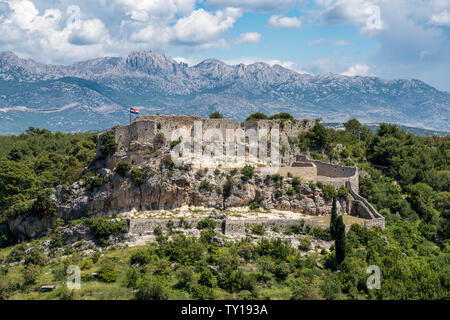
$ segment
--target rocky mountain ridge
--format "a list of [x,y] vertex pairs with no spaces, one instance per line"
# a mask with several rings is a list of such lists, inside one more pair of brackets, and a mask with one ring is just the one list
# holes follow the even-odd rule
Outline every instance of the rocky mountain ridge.
[[0,133],[19,133],[29,126],[44,127],[54,130],[79,131],[105,129],[113,125],[126,123],[128,119],[128,107],[139,106],[142,113],[171,114],[175,113],[194,114],[205,116],[214,111],[218,111],[231,118],[242,121],[248,114],[259,111],[269,114],[279,112],[289,112],[298,118],[310,118],[321,117],[326,121],[342,121],[355,117],[364,122],[393,122],[425,128],[449,131],[450,93],[439,91],[419,80],[386,80],[375,77],[350,77],[328,73],[316,75],[301,74],[277,65],[271,66],[265,63],[230,65],[215,59],[207,59],[196,65],[190,66],[161,53],[147,51],[131,53],[126,57],[107,57],[78,62],[68,66],[42,64],[32,60],[22,59],[11,52],[0,52]]

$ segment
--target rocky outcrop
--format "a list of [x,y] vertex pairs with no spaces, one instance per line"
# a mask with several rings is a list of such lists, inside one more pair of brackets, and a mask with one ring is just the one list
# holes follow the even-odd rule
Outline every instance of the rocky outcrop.
[[57,217],[55,216],[50,217],[24,216],[16,216],[18,217],[11,218],[8,222],[9,229],[15,236],[19,241],[36,238],[41,236],[47,233],[50,229],[54,227],[56,222]]
[[[102,186],[89,192],[83,184],[77,183],[68,189],[58,188],[55,195],[58,202],[58,210],[62,218],[66,219],[83,216],[91,216],[109,214],[129,211],[134,209],[138,211],[153,210],[168,210],[188,206],[222,209],[226,208],[246,206],[253,202],[259,203],[262,209],[273,209],[290,211],[312,215],[327,215],[331,209],[331,200],[324,199],[321,188],[311,188],[307,182],[301,182],[296,191],[292,187],[293,178],[285,178],[280,181],[266,176],[256,175],[247,181],[243,181],[240,172],[231,177],[232,186],[228,195],[223,191],[227,181],[227,172],[217,170],[201,171],[201,175],[195,172],[181,168],[162,168],[159,172],[151,170],[145,170],[145,182],[139,186],[134,183],[129,173],[125,177],[106,169],[101,170],[101,175],[104,181]],[[338,203],[338,211],[346,214],[348,206],[346,199],[341,199]]]

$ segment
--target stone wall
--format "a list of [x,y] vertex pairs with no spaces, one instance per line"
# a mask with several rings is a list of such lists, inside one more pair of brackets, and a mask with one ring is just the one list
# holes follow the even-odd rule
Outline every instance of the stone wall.
[[309,182],[310,181],[317,181],[317,168],[315,164],[311,163],[294,163],[293,166],[289,167],[280,167],[278,170],[278,174],[279,174],[284,177],[287,177],[289,173],[293,175],[295,177],[299,177],[303,181]]
[[374,226],[380,227],[383,231],[385,228],[385,218],[377,212],[377,210],[364,198],[355,192],[351,187],[350,183],[348,181],[347,186],[351,195],[355,201],[351,205],[350,210],[353,214],[369,220],[365,221],[364,226],[367,228],[376,227]]
[[198,116],[188,116],[182,115],[160,116],[153,115],[151,116],[139,116],[129,125],[115,128],[116,141],[119,146],[128,147],[131,142],[138,141],[143,143],[148,142],[150,143],[157,133],[163,133],[167,141],[172,141],[172,133],[177,129],[184,128],[193,135],[194,133],[194,122],[201,121],[203,135],[207,129],[216,129],[221,132],[225,142],[225,140],[228,129],[234,130],[239,129],[246,131],[253,129],[258,133],[262,130],[267,130],[269,133],[272,128],[278,128],[280,131],[280,141],[287,141],[287,137],[296,136],[302,132],[310,130],[316,123],[320,122],[320,119],[309,119],[290,121],[285,121],[282,125],[279,121],[273,120],[263,120],[256,122],[237,122],[231,119],[203,119]]
[[[250,230],[253,225],[258,224],[262,224],[266,230],[271,230],[276,226],[282,228],[286,228],[290,226],[297,225],[304,221],[304,225],[312,228],[319,227],[325,229],[329,226],[319,224],[316,220],[286,219],[259,220],[255,219],[254,220],[248,219],[226,219],[224,220],[216,220],[216,226],[215,231],[226,235],[246,235],[246,230]],[[171,220],[167,219],[130,219],[130,233],[134,234],[143,235],[153,234],[154,230],[158,227],[165,231],[169,230],[168,225],[170,220],[173,224],[173,228],[197,229],[197,225],[200,219],[184,219],[186,220],[175,219]],[[186,223],[190,226],[187,228],[185,227]]]
[[320,182],[324,184],[328,184],[332,185],[337,188],[345,186],[348,181],[351,185],[351,188],[358,193],[359,191],[359,175],[358,170],[356,166],[352,167],[337,165],[316,160],[312,160],[305,156],[297,156],[297,161],[307,162],[314,163],[317,168],[317,182]]

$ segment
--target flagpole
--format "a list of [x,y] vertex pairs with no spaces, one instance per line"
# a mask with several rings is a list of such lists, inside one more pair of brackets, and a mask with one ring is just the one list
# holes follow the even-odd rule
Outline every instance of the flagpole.
[[130,107],[129,111],[130,125],[131,123],[131,109]]

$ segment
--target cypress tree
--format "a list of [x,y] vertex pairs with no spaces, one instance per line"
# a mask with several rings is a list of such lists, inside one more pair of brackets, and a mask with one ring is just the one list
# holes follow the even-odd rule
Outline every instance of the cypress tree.
[[337,214],[337,210],[336,199],[337,198],[333,197],[333,201],[331,213],[330,228],[330,232],[332,239],[336,240],[335,239],[336,235],[335,229],[336,231],[336,221],[338,216]]
[[345,224],[344,224],[342,216],[338,216],[335,227],[335,235],[336,233],[335,240],[336,260],[339,266],[344,260],[345,258],[345,249],[346,245],[345,232]]

